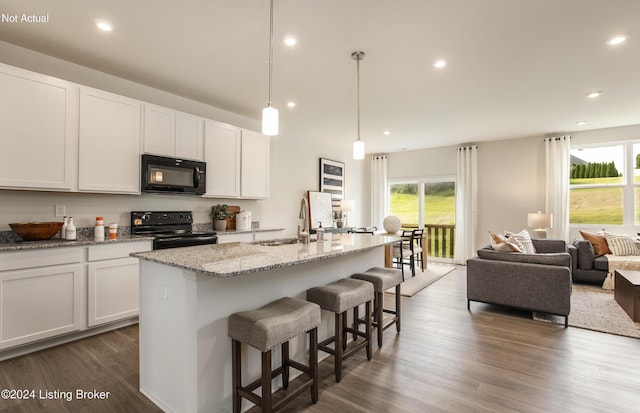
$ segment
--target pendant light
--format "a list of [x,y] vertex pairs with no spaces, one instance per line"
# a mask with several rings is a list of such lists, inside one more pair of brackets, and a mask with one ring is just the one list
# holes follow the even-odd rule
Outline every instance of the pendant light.
[[360,137],[360,71],[360,60],[364,59],[365,53],[361,51],[356,51],[351,54],[352,59],[356,60],[357,68],[356,86],[357,90],[357,138],[353,146],[353,158],[356,160],[360,160],[364,159],[364,143]]
[[278,118],[278,110],[272,107],[272,78],[273,56],[273,5],[274,1],[270,0],[270,28],[269,51],[269,88],[268,93],[269,93],[267,106],[263,109],[262,116],[262,134],[269,136],[273,136],[278,135],[279,131]]

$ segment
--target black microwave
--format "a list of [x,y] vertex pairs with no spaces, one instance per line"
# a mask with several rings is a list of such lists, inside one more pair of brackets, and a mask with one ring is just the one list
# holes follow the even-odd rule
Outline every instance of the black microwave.
[[193,195],[201,195],[205,193],[206,181],[206,166],[205,162],[157,156],[156,155],[142,154],[141,182],[141,188],[142,192],[153,193],[163,193]]

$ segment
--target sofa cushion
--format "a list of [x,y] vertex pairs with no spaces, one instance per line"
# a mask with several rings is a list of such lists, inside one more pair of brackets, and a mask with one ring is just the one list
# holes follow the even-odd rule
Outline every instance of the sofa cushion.
[[506,234],[509,239],[514,238],[519,244],[523,245],[521,249],[523,253],[530,254],[535,254],[536,250],[531,239],[530,235],[527,230],[523,230],[517,234],[510,232],[506,232]]
[[522,252],[522,250],[517,244],[510,240],[499,234],[496,234],[490,231],[490,236],[491,246],[494,250],[498,251],[513,252]]
[[626,235],[608,235],[605,237],[608,247],[613,255],[620,256],[639,255],[635,244],[632,238]]
[[593,245],[594,251],[596,256],[599,256],[611,253],[608,246],[604,235],[589,232],[581,230],[579,232],[584,239],[588,241]]
[[497,251],[490,249],[484,248],[477,251],[478,257],[484,259],[524,263],[549,265],[564,266],[570,266],[570,257],[568,253],[529,254]]
[[603,271],[607,271],[609,270],[608,265],[608,259],[604,256],[599,256],[594,259],[593,264],[594,269]]
[[577,249],[577,265],[579,269],[589,270],[593,268],[593,261],[595,257],[595,254],[593,246],[590,241],[584,240],[576,240],[572,243]]

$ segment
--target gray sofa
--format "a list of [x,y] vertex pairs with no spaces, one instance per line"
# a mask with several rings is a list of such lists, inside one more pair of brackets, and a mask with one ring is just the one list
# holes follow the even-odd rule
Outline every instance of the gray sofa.
[[470,311],[470,302],[474,301],[502,305],[532,311],[538,311],[565,317],[565,327],[568,326],[568,318],[570,311],[570,299],[572,288],[571,259],[564,240],[533,239],[537,254],[528,254],[497,251],[488,246],[478,250],[478,256],[467,260],[467,291],[468,307]]
[[608,273],[608,259],[604,256],[600,256],[596,257],[592,243],[586,240],[577,239],[572,244],[566,245],[571,256],[571,266],[573,281],[577,282],[602,285]]

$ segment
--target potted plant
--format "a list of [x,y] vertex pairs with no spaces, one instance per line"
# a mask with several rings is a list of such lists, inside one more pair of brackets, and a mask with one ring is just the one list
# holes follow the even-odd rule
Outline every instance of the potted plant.
[[210,214],[213,220],[213,224],[216,231],[225,231],[227,226],[227,218],[231,216],[227,211],[227,204],[218,204],[213,206],[212,206]]
[[345,215],[343,211],[341,210],[337,210],[333,212],[333,216],[334,220],[336,223],[337,228],[342,228],[344,224],[345,219]]

